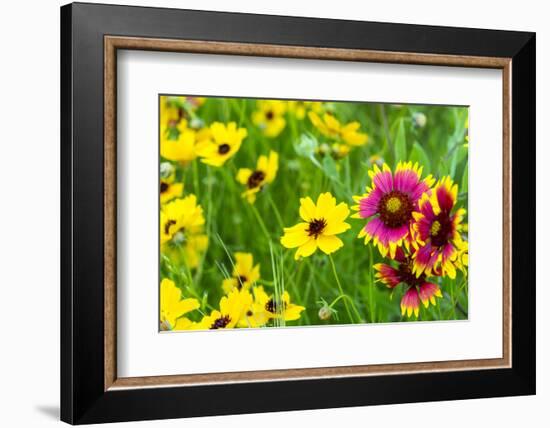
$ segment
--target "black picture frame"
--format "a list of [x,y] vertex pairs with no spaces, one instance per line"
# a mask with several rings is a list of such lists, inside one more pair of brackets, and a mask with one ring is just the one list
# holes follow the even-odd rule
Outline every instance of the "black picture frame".
[[[354,406],[535,394],[535,150],[535,33],[260,15],[169,9],[75,3],[61,7],[61,420],[77,424]],[[356,49],[433,54],[501,57],[512,59],[512,133],[511,137],[512,175],[512,368],[458,371],[355,377],[134,389],[104,391],[104,179],[104,97],[104,39],[106,35]]]

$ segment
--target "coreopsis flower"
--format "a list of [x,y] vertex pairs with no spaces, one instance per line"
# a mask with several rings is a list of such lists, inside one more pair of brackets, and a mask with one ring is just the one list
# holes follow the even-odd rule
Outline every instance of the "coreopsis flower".
[[333,158],[337,160],[342,159],[348,155],[351,149],[347,144],[344,144],[334,143],[331,148],[331,153],[333,157]]
[[191,325],[191,321],[187,318],[182,316],[188,313],[199,308],[200,304],[197,299],[191,298],[182,299],[182,295],[181,291],[172,280],[165,278],[161,281],[160,288],[160,326],[161,330],[175,330],[186,329]]
[[219,122],[215,122],[209,126],[209,138],[202,139],[196,145],[195,151],[203,163],[213,166],[220,167],[229,159],[236,154],[240,147],[244,138],[247,136],[247,130],[244,128],[238,128],[236,122],[230,122],[227,125]]
[[360,124],[358,121],[351,122],[343,126],[331,113],[326,113],[321,117],[316,113],[311,110],[308,114],[310,120],[314,126],[318,129],[320,133],[329,138],[342,141],[347,144],[353,146],[360,146],[366,144],[368,140],[367,134],[359,132]]
[[160,187],[159,191],[160,195],[160,200],[161,204],[163,204],[174,198],[181,196],[183,189],[183,183],[175,183],[175,170],[173,166],[168,162],[163,162],[160,167]]
[[[202,256],[208,248],[209,239],[207,234],[204,235],[202,225],[195,230],[186,235],[182,233],[181,235],[176,234],[172,242],[165,251],[176,262],[181,263],[178,261],[182,256],[185,262],[190,269],[195,269],[199,264]],[[176,252],[176,248],[180,249],[181,253]],[[178,242],[181,236],[182,241]]]
[[254,265],[253,259],[253,255],[250,253],[237,252],[235,255],[235,262],[231,278],[224,279],[222,283],[222,287],[225,293],[228,294],[234,289],[249,289],[254,283],[260,279],[260,265],[258,264]]
[[376,271],[375,277],[387,286],[388,288],[393,289],[400,284],[407,288],[400,302],[401,314],[409,317],[413,314],[418,317],[421,302],[426,308],[431,304],[436,305],[436,297],[442,298],[441,290],[438,285],[428,281],[424,273],[418,276],[413,273],[413,259],[407,255],[399,248],[396,254],[395,260],[398,264],[397,268],[385,263],[378,263],[373,266]]
[[367,223],[361,230],[358,237],[363,238],[366,245],[372,238],[374,244],[384,257],[389,253],[391,258],[395,257],[396,249],[404,244],[408,246],[411,240],[410,229],[413,218],[413,212],[418,210],[418,203],[423,194],[428,192],[435,179],[430,176],[422,180],[422,168],[416,164],[399,162],[393,175],[387,164],[383,165],[382,170],[375,164],[369,175],[372,181],[372,187],[366,187],[366,193],[361,196],[354,196],[354,200],[359,204],[352,207],[357,213],[351,217],[355,218],[368,219]]
[[[160,155],[165,159],[186,164],[196,158],[197,132],[184,126],[184,128],[175,133],[167,132],[161,129],[160,148]],[[181,123],[187,123],[184,119]]]
[[226,296],[223,296],[220,301],[220,310],[213,310],[210,315],[204,316],[200,322],[196,325],[196,329],[227,329],[236,327],[252,303],[252,295],[247,289],[235,289]]
[[291,303],[289,292],[284,291],[281,297],[267,294],[262,286],[258,286],[253,288],[254,300],[252,304],[245,313],[243,318],[241,319],[240,326],[245,327],[259,327],[271,320],[276,320],[293,321],[299,319],[305,307]]
[[282,132],[286,125],[286,121],[284,117],[287,107],[286,102],[277,100],[261,100],[257,102],[257,110],[252,113],[252,120],[254,124],[260,128],[265,136],[271,138],[277,137]]
[[423,195],[419,203],[419,208],[413,213],[414,223],[412,228],[415,240],[415,245],[418,249],[414,255],[414,263],[413,272],[418,276],[424,273],[429,276],[434,272],[439,275],[448,276],[453,279],[457,276],[455,266],[460,253],[462,262],[462,254],[467,251],[467,241],[463,240],[461,233],[463,229],[462,221],[466,213],[465,209],[456,207],[458,187],[448,176],[438,181],[431,193]]
[[299,214],[303,221],[291,227],[284,229],[284,233],[280,241],[283,246],[287,248],[297,248],[295,255],[295,260],[312,255],[318,248],[326,254],[330,254],[336,251],[343,246],[343,242],[336,235],[343,233],[351,227],[345,220],[349,215],[349,209],[346,203],[343,202],[337,205],[336,200],[329,191],[319,195],[316,205],[310,197],[302,198],[300,200]]
[[205,221],[202,207],[197,204],[197,200],[195,195],[191,194],[182,199],[177,199],[164,205],[161,210],[160,235],[162,244],[174,238],[177,233],[184,234],[203,225]]
[[278,168],[278,155],[275,151],[270,151],[269,156],[262,155],[258,159],[256,168],[254,170],[249,168],[243,168],[239,169],[236,177],[237,181],[246,186],[246,190],[242,193],[242,197],[247,199],[248,203],[254,203],[258,192],[262,190],[264,186],[272,182],[276,176]]
[[302,101],[296,100],[298,101],[287,101],[287,109],[289,113],[294,115],[298,120],[302,120],[305,118],[306,114],[309,110],[319,113],[322,111],[322,103],[317,101]]
[[205,252],[208,245],[208,236],[203,233],[203,226],[205,222],[202,207],[196,203],[196,195],[190,195],[182,199],[177,199],[167,203],[161,207],[160,216],[160,241],[163,253],[169,254],[174,261],[179,261],[182,256],[188,268],[194,268],[198,266],[201,255]]
[[189,119],[189,112],[192,112],[202,105],[203,105],[207,98],[199,97],[169,96],[160,96],[160,112],[161,126],[174,127],[178,126],[180,121]]
[[160,127],[167,132],[175,131],[178,127],[183,126],[184,129],[187,125],[186,114],[183,107],[184,99],[183,97],[167,96],[160,96]]
[[342,159],[348,155],[351,149],[351,147],[346,144],[334,143],[331,145],[324,143],[319,145],[317,149],[317,153],[322,157],[326,156],[330,156],[336,160]]
[[161,205],[177,197],[181,196],[183,189],[183,183],[176,183],[160,178],[160,199]]
[[204,104],[207,98],[203,97],[182,97],[184,98],[186,103],[190,108],[194,110],[198,108]]

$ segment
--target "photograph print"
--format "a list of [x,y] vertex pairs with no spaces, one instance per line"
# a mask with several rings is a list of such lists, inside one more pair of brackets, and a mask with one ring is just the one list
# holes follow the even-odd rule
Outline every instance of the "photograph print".
[[159,96],[159,331],[181,331],[456,320],[468,320],[468,108],[464,106],[439,106],[364,102],[229,98],[165,94]]

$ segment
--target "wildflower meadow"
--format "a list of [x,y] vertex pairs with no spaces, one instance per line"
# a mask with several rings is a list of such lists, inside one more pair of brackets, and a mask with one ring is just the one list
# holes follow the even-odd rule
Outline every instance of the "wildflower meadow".
[[166,331],[372,323],[460,320],[468,318],[468,107],[409,105],[355,102],[277,100],[161,95],[159,99],[159,150],[160,330]]

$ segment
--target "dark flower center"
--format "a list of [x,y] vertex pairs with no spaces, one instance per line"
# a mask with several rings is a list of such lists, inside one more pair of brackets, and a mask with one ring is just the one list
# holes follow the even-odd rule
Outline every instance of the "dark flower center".
[[453,228],[453,224],[451,219],[448,214],[442,212],[437,215],[431,226],[430,231],[431,241],[434,246],[439,247],[443,246],[448,243],[449,238],[452,236]]
[[224,328],[228,325],[231,320],[231,318],[227,315],[223,316],[222,316],[214,321],[215,322],[211,325],[210,329],[217,329]]
[[407,284],[410,286],[421,286],[425,281],[426,276],[423,272],[418,278],[412,271],[412,262],[409,258],[405,261],[400,263],[398,268],[400,281]]
[[320,219],[316,219],[312,220],[309,224],[309,226],[306,230],[309,236],[313,236],[316,238],[322,233],[325,228],[327,224],[326,220],[322,218]]
[[237,288],[240,290],[245,283],[246,283],[247,279],[247,277],[241,275],[237,277]]
[[226,143],[224,143],[218,146],[218,153],[222,155],[228,153],[230,150],[230,145]]
[[248,188],[252,189],[253,188],[259,187],[259,186],[263,181],[265,178],[265,173],[259,170],[255,170],[249,177],[247,183]]
[[165,223],[164,230],[165,234],[169,234],[170,230],[170,227],[175,224],[176,224],[176,221],[172,219],[170,219]]
[[380,200],[378,206],[378,210],[380,214],[380,218],[385,225],[391,228],[399,227],[407,223],[412,218],[413,205],[408,195],[402,192],[394,190],[384,195]]
[[277,313],[280,311],[284,311],[286,308],[286,302],[279,302],[275,300],[271,297],[266,304],[265,307],[266,311],[270,312],[271,313]]
[[161,181],[160,184],[160,192],[161,194],[165,192],[169,189],[169,184],[165,182]]
[[265,113],[265,115],[266,119],[270,121],[271,120],[274,118],[274,115],[273,111],[270,110]]
[[187,114],[184,108],[179,108],[178,117],[179,115],[179,120],[181,120],[187,117]]

